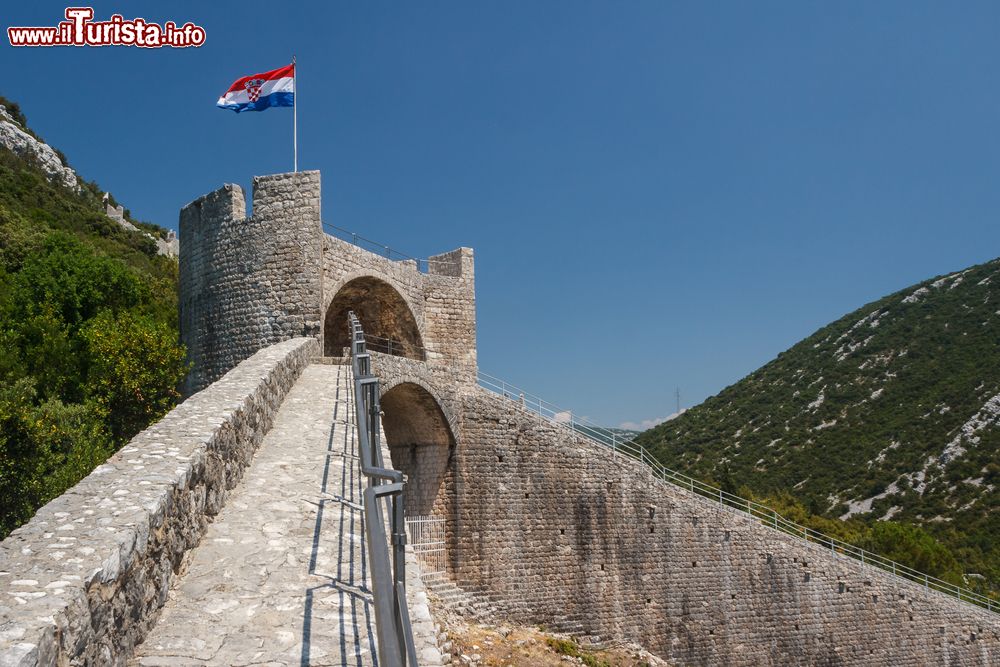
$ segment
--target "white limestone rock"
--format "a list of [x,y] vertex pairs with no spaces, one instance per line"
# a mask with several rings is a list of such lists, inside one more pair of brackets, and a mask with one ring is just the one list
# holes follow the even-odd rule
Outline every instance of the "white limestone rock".
[[8,113],[5,107],[0,104],[0,144],[20,156],[32,156],[38,160],[44,172],[48,175],[50,179],[74,190],[80,190],[75,171],[64,165],[55,150],[43,142],[39,141],[25,131]]

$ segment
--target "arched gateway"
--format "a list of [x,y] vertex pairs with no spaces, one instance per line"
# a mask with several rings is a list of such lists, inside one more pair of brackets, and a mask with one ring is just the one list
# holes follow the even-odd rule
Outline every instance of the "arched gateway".
[[449,507],[446,479],[451,473],[451,459],[456,442],[451,426],[437,400],[424,386],[411,382],[403,382],[384,392],[381,398],[383,432],[390,451],[392,466],[408,476],[404,494],[406,511],[409,516],[447,516]]
[[423,341],[417,322],[409,305],[399,292],[385,281],[373,276],[365,276],[352,279],[340,288],[327,308],[324,323],[324,356],[340,356],[350,344],[349,333],[346,325],[348,312],[352,311],[356,314],[365,330],[368,349],[424,361],[425,355]]

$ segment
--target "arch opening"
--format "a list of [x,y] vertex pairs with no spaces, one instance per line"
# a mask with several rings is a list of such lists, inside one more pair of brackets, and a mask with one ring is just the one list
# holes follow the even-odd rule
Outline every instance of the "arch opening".
[[447,517],[449,513],[448,481],[451,473],[451,456],[456,442],[446,417],[434,397],[424,388],[414,383],[400,383],[381,396],[382,424],[385,441],[388,446],[393,467],[408,476],[404,492],[404,502],[407,515],[413,517]]
[[416,320],[408,305],[399,292],[386,282],[373,277],[360,277],[348,282],[339,290],[327,309],[324,322],[324,356],[342,356],[345,348],[350,348],[350,337],[347,326],[348,312],[353,310],[358,317],[364,329],[369,350],[420,360],[425,360],[422,340]]

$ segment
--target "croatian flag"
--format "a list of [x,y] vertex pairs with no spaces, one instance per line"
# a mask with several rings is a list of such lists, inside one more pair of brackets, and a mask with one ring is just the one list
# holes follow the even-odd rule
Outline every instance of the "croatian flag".
[[294,107],[294,86],[295,63],[278,69],[241,78],[232,84],[229,89],[217,102],[218,108],[231,109],[238,113],[244,111],[261,111],[270,107]]

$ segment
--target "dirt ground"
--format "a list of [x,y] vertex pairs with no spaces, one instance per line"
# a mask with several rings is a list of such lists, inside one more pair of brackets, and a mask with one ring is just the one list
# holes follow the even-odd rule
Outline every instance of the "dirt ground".
[[467,621],[447,613],[445,618],[439,618],[451,644],[452,664],[467,667],[566,667],[572,664],[581,664],[590,667],[663,667],[670,664],[635,646],[620,644],[598,648],[579,644],[566,635],[545,632],[543,629],[508,625],[486,625]]

